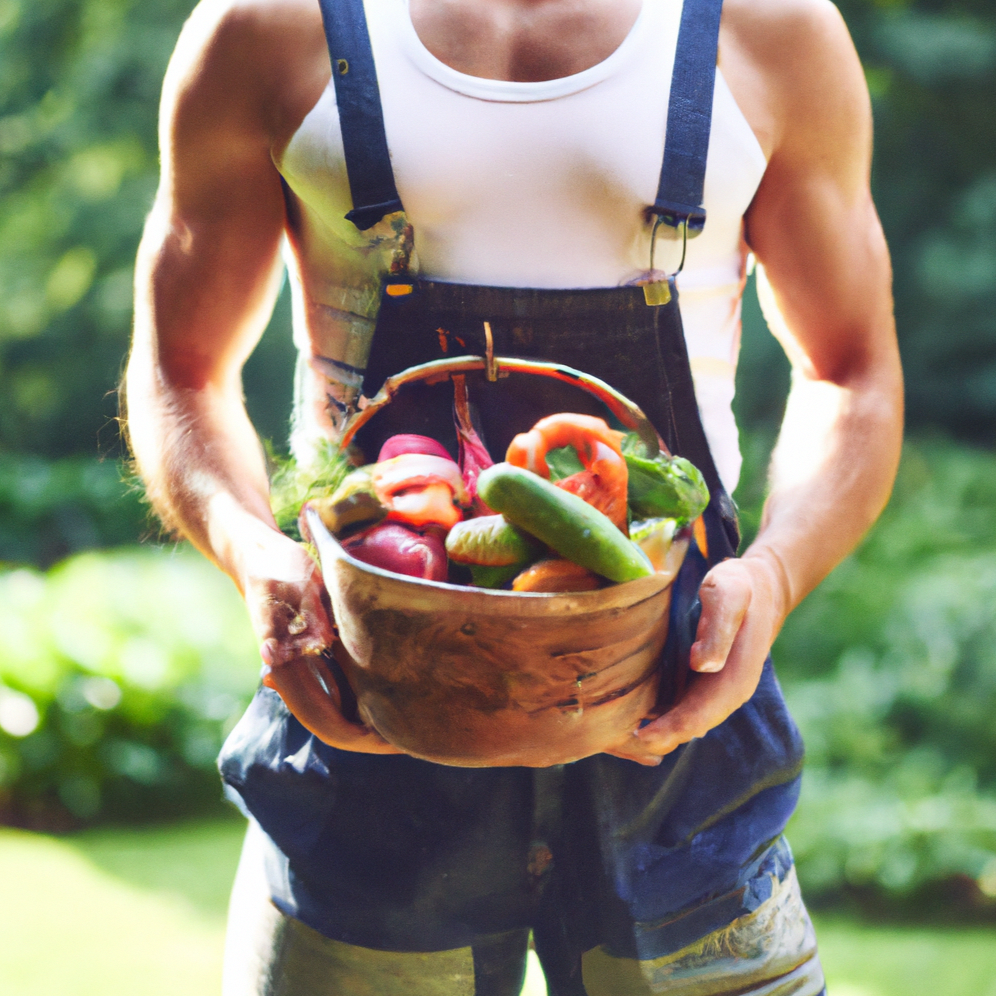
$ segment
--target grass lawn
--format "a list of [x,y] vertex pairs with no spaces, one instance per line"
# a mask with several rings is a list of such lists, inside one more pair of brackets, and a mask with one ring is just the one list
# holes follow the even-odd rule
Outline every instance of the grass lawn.
[[3,829],[0,838],[0,993],[20,996],[216,996],[220,991],[220,964],[226,904],[244,825],[235,821],[140,830],[97,831],[60,839]]
[[[235,819],[137,830],[103,830],[59,838],[0,829],[0,993],[19,996],[219,996],[220,962],[227,895],[238,855],[243,825]],[[837,918],[816,919],[831,996],[996,996],[996,931],[984,929],[935,929],[868,925]],[[528,984],[528,996],[539,996],[544,987],[533,963]]]

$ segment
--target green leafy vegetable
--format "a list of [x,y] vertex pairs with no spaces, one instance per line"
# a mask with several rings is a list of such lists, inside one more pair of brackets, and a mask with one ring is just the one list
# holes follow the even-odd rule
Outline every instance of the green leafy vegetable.
[[556,482],[585,469],[575,449],[571,446],[565,446],[548,451],[545,458],[550,474],[550,480]]
[[335,444],[328,442],[323,444],[320,456],[313,466],[303,467],[292,458],[281,458],[268,453],[272,468],[270,484],[270,501],[272,510],[278,526],[285,534],[298,541],[302,540],[297,523],[300,510],[305,501],[331,496],[354,468],[347,454],[342,452]]

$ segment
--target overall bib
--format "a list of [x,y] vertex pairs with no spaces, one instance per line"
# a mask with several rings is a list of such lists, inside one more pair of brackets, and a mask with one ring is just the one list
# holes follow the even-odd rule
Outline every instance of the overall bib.
[[[223,749],[220,765],[227,788],[266,834],[269,889],[275,907],[331,945],[377,952],[471,952],[470,988],[418,988],[413,981],[369,992],[517,994],[530,931],[553,996],[643,993],[817,995],[823,990],[822,974],[782,831],[797,801],[803,749],[768,659],[754,697],[718,728],[671,753],[654,769],[603,754],[552,769],[446,767],[406,756],[375,756],[336,750],[307,733],[273,692],[262,687]],[[699,418],[673,278],[651,286],[582,290],[500,288],[421,281],[402,271],[387,278],[363,389],[371,397],[389,374],[447,354],[485,353],[484,321],[493,331],[494,354],[556,361],[595,374],[639,404],[672,452],[687,457],[702,470],[710,489],[706,556],[693,545],[675,585],[666,655],[686,663],[697,620],[697,588],[710,565],[735,554],[739,540],[734,507],[720,483]],[[322,0],[354,208],[348,216],[363,230],[402,206],[394,184],[362,0]],[[702,228],[701,199],[708,141],[721,0],[685,0],[674,68],[659,196],[651,211],[673,227]],[[483,436],[494,455],[544,414],[584,408],[575,389],[550,381],[522,391],[514,384],[476,401]],[[393,432],[424,432],[456,451],[451,405],[416,393],[412,404],[383,409],[358,439],[368,457]]]

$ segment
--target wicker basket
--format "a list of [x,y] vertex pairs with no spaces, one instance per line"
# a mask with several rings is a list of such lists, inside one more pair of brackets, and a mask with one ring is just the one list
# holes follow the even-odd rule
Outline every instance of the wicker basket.
[[[539,594],[473,588],[406,577],[365,564],[351,557],[322,524],[314,510],[306,511],[307,524],[318,551],[341,640],[347,652],[339,662],[357,698],[360,716],[392,744],[417,757],[456,766],[545,766],[577,760],[622,742],[643,718],[657,714],[661,653],[667,634],[671,587],[686,546],[676,543],[671,570],[641,579],[583,593]],[[392,379],[348,425],[345,443],[410,383],[441,383],[456,375],[483,370],[496,377],[507,371],[567,380],[598,398],[623,425],[637,431],[653,448],[661,445],[656,432],[637,407],[603,382],[566,367],[518,359],[463,357],[413,367]]]

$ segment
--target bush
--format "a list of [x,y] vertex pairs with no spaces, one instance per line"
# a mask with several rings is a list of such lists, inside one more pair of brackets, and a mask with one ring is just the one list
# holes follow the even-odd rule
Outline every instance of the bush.
[[832,892],[851,886],[907,897],[935,882],[956,878],[972,880],[975,900],[996,896],[996,517],[996,461],[992,454],[938,442],[908,443],[892,502],[864,543],[789,619],[774,651],[790,705],[806,737],[808,754],[802,801],[790,833],[803,876],[811,892]]
[[66,826],[97,820],[142,819],[207,811],[217,806],[221,791],[214,763],[223,737],[241,714],[255,686],[258,656],[242,603],[229,580],[191,550],[144,550],[74,556],[45,574],[24,567],[0,574],[0,821],[25,825]]
[[118,462],[75,457],[54,461],[33,457],[0,454],[0,562],[49,566],[71,554],[92,548],[133,544],[143,532],[154,531],[140,497],[140,491],[124,482],[124,470]]
[[[189,0],[0,0],[0,273],[0,450],[59,457],[116,450],[116,390],[131,328],[133,264],[143,222],[151,206],[158,180],[157,107],[166,64],[183,22],[195,3]],[[272,324],[278,330],[266,338],[247,372],[247,388],[259,398],[252,415],[264,436],[285,436],[294,362],[289,333],[289,303],[285,297]]]

